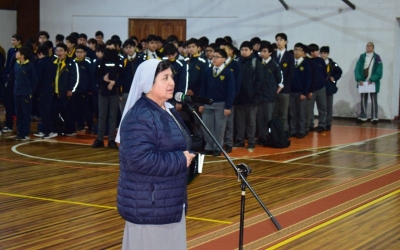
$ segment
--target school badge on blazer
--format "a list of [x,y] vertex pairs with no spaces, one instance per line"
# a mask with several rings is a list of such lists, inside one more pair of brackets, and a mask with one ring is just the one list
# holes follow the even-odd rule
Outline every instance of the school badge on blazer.
[[287,63],[283,63],[283,67],[285,68],[289,65]]
[[220,79],[222,82],[225,78],[225,76],[221,75],[220,75]]
[[196,69],[198,70],[202,69],[200,67],[196,65]]
[[304,69],[304,67],[300,67],[300,70],[303,71]]

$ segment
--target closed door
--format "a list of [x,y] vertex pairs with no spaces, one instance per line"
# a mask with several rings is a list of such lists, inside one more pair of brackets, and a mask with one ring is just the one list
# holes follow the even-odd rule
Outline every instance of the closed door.
[[146,38],[148,35],[153,34],[161,37],[165,39],[170,35],[176,35],[180,41],[186,41],[186,20],[166,19],[129,19],[129,36],[136,36],[140,40]]

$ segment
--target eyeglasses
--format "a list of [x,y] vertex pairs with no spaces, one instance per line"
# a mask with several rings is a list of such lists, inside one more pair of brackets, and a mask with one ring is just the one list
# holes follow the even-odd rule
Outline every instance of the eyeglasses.
[[212,56],[213,59],[223,58],[224,57],[218,56]]

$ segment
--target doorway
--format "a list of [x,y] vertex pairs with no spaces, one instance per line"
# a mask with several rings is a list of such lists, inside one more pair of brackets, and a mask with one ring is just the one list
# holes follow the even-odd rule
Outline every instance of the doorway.
[[140,40],[146,38],[148,35],[153,34],[161,37],[165,39],[170,35],[176,35],[181,42],[186,40],[186,19],[129,19],[129,36],[135,36]]

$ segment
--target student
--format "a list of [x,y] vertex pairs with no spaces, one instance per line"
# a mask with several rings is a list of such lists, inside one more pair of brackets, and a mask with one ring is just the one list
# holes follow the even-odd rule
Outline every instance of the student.
[[[199,108],[199,112],[203,114],[202,120],[221,146],[224,138],[227,116],[230,114],[234,99],[235,93],[234,75],[229,69],[224,66],[224,63],[227,57],[225,50],[220,49],[216,49],[214,53],[213,60],[214,67],[207,70],[199,96],[215,100],[213,105],[201,105]],[[220,156],[221,152],[217,145],[212,140],[208,133],[204,132],[206,141],[205,152],[207,154],[211,154],[214,156]]]
[[[370,84],[374,82],[376,87],[375,92],[369,93],[371,98],[371,121],[374,125],[378,123],[378,108],[377,95],[380,90],[380,81],[382,77],[383,71],[382,61],[380,56],[374,52],[374,45],[372,42],[368,42],[366,46],[366,52],[360,55],[355,68],[355,78],[357,82],[357,87],[366,83]],[[358,117],[357,123],[367,122],[367,111],[368,97],[368,93],[361,93],[361,111]]]
[[324,128],[328,131],[330,131],[331,130],[333,110],[333,96],[337,91],[338,90],[337,85],[337,81],[341,78],[342,72],[341,68],[340,68],[336,62],[334,62],[330,57],[329,59],[329,54],[330,50],[328,46],[322,46],[320,49],[320,53],[321,57],[325,62],[326,63],[327,77],[325,83],[326,88],[327,110],[326,127]]
[[103,39],[104,39],[104,35],[102,31],[97,31],[95,34],[95,39],[96,39],[98,44],[101,45],[99,44],[104,44]]
[[134,76],[138,67],[144,60],[136,53],[136,44],[132,39],[128,39],[123,43],[123,48],[126,54],[126,55],[123,61],[123,68],[117,80],[117,85],[120,86],[120,101],[119,105],[121,114],[123,113],[131,86]]
[[32,95],[36,87],[38,82],[38,78],[35,66],[29,60],[31,53],[29,49],[25,47],[21,47],[16,53],[16,59],[17,61],[14,67],[15,79],[14,89],[15,107],[17,119],[17,135],[14,140],[23,140],[21,141],[29,140],[29,136],[31,121],[32,99]]
[[[239,68],[240,67],[238,62],[233,59],[235,59],[234,50],[234,46],[230,43],[226,42],[220,46],[220,48],[225,50],[228,56],[225,62],[225,67],[232,71],[234,75],[235,83],[235,97],[238,95],[240,90],[241,72]],[[226,125],[224,143],[225,141],[225,151],[228,153],[232,152],[234,131],[234,106],[232,106],[230,115],[228,115]]]
[[88,48],[83,44],[79,44],[76,46],[75,53],[76,57],[73,61],[78,68],[78,73],[77,82],[74,86],[72,92],[72,100],[75,112],[75,119],[77,126],[77,131],[83,131],[85,126],[85,120],[88,127],[88,131],[90,132],[93,126],[93,118],[90,111],[89,107],[91,104],[92,98],[88,97],[94,92],[95,86],[94,72],[95,70],[94,66],[88,58],[86,58],[86,51]]
[[4,91],[3,102],[5,109],[5,125],[2,130],[2,132],[7,133],[13,132],[13,118],[15,114],[15,107],[14,94],[13,94],[15,79],[14,70],[14,66],[16,62],[15,55],[19,48],[21,48],[21,43],[23,39],[21,35],[15,33],[11,38],[11,43],[12,47],[7,51],[6,65],[5,66],[4,73],[6,80]]
[[[260,69],[261,65],[257,60],[253,53],[253,48],[252,43],[248,41],[244,41],[240,46],[241,56],[238,60],[239,68],[241,72],[240,87],[240,91],[235,101],[236,105],[235,107],[236,113],[235,121],[237,133],[236,136],[236,140],[232,147],[244,147],[245,145],[244,141],[247,134],[248,140],[248,149],[255,149],[256,120],[257,106],[256,100],[258,95],[257,89],[261,88],[256,85],[260,83],[260,81],[256,81],[256,74],[262,73]],[[259,80],[261,77],[257,77]]]
[[207,63],[209,67],[213,67],[212,59],[214,51],[216,47],[216,44],[214,43],[212,43],[208,45],[205,50],[206,60]]
[[98,44],[96,39],[92,38],[90,38],[87,43],[89,48],[94,52],[96,51],[96,48]]
[[254,37],[249,41],[252,43],[253,47],[253,53],[256,58],[257,58],[261,55],[259,55],[261,39],[258,37]]
[[57,45],[59,43],[64,43],[64,35],[58,34],[57,34],[55,38],[55,44]]
[[258,69],[261,73],[256,74],[257,88],[254,90],[257,94],[256,98],[258,106],[257,109],[257,127],[259,135],[259,142],[267,146],[267,135],[269,134],[268,127],[268,122],[272,119],[274,108],[275,103],[277,96],[283,87],[282,80],[282,72],[279,66],[271,57],[273,49],[271,44],[266,41],[261,41],[260,46],[261,67]]
[[46,31],[39,31],[37,35],[37,40],[39,44],[40,45],[47,41],[47,39],[48,41],[50,37],[48,32]]
[[72,59],[67,56],[67,45],[62,43],[56,44],[56,51],[57,59],[52,62],[56,65],[55,69],[54,92],[55,92],[53,102],[55,106],[55,111],[53,114],[53,121],[57,121],[56,125],[59,120],[63,120],[66,128],[57,128],[56,132],[64,134],[66,136],[72,137],[77,135],[76,134],[75,117],[73,104],[72,99],[72,92],[77,83],[78,79],[78,67]]
[[67,47],[67,54],[68,58],[69,58],[73,59],[75,56],[75,47],[77,44],[77,38],[71,35],[66,37],[66,43],[65,43]]
[[[172,66],[172,71],[174,78],[175,85],[174,88],[174,97],[177,92],[186,93],[187,87],[187,81],[188,73],[187,75],[188,67],[188,66],[184,60],[177,60],[178,54],[178,49],[171,43],[167,43],[164,47],[164,53],[166,57],[166,60],[168,60]],[[182,104],[180,103],[176,103],[175,99],[173,98],[168,101],[175,106],[178,111],[182,109]]]
[[304,138],[306,134],[305,125],[306,99],[306,97],[309,91],[309,87],[311,83],[310,67],[307,61],[304,60],[305,55],[304,51],[306,46],[300,43],[296,43],[294,47],[294,52],[295,70],[291,85],[290,102],[290,136],[294,137],[294,136],[300,139]]
[[49,51],[47,45],[40,45],[37,50],[37,55],[39,59],[36,64],[36,66],[38,77],[38,85],[36,91],[38,99],[38,111],[41,118],[41,128],[39,133],[34,134],[35,136],[40,137],[44,139],[48,139],[53,138],[58,136],[55,130],[52,115],[53,99],[54,89],[53,82],[55,78],[55,74],[56,72],[54,68],[55,66],[51,57],[49,57]]
[[319,46],[315,44],[311,44],[308,46],[308,50],[311,56],[311,59],[314,64],[315,70],[315,84],[314,91],[312,95],[311,102],[309,107],[310,117],[310,128],[314,126],[314,109],[315,103],[317,104],[318,114],[318,126],[313,128],[314,131],[320,133],[326,130],[326,116],[327,108],[325,81],[327,77],[326,65],[323,59],[319,55]]
[[91,147],[94,148],[100,148],[104,147],[104,136],[107,118],[108,117],[109,126],[108,135],[108,148],[118,148],[115,142],[115,138],[117,118],[119,100],[118,89],[116,82],[119,69],[119,59],[115,41],[107,39],[105,52],[98,70],[99,76],[102,79],[98,86],[99,90],[98,99],[99,115],[97,137]]
[[106,48],[107,47],[103,44],[96,46],[96,58],[93,62],[95,70],[95,87],[94,91],[91,96],[93,100],[92,101],[92,105],[90,106],[91,112],[93,115],[95,121],[97,121],[93,128],[93,134],[97,134],[98,123],[99,113],[98,99],[99,87],[102,83],[103,81],[103,77],[101,73],[102,69],[101,64],[102,66],[102,59],[103,59]]
[[143,55],[144,60],[153,59],[160,59],[164,56],[157,50],[157,48],[159,41],[158,37],[155,35],[148,35],[147,39],[146,37],[147,45],[147,49],[144,50]]
[[286,49],[288,41],[286,33],[278,33],[275,37],[277,46],[277,50],[272,55],[272,59],[279,64],[281,70],[283,74],[283,88],[279,93],[276,100],[274,108],[274,112],[273,116],[278,118],[281,122],[285,131],[289,134],[288,116],[289,106],[289,96],[291,92],[290,87],[294,73],[294,59],[293,54],[288,52]]

